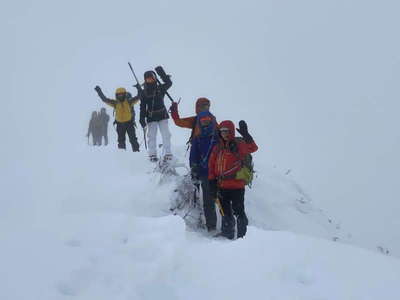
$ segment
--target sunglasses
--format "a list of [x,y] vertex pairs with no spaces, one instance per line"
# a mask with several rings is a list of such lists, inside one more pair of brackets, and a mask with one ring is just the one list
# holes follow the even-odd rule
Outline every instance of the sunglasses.
[[221,128],[219,131],[222,133],[230,133],[231,131],[227,128]]

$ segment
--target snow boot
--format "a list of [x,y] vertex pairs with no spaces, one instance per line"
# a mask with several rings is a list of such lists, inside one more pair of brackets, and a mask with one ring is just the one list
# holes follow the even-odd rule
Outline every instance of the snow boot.
[[246,215],[245,214],[243,215],[239,215],[237,218],[237,238],[243,238],[245,235],[247,231],[248,220]]
[[155,155],[150,155],[149,158],[150,162],[157,162],[158,160],[157,156]]
[[235,229],[234,231],[235,225],[235,218],[232,216],[223,216],[222,218],[221,231],[223,236],[229,239],[234,239]]

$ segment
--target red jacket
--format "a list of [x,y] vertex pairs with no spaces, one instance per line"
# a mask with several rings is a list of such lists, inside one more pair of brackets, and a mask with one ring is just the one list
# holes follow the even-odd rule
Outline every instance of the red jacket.
[[[209,161],[209,180],[218,179],[218,184],[221,189],[242,189],[246,186],[244,180],[230,179],[220,179],[221,176],[226,177],[233,176],[242,166],[242,161],[247,154],[252,153],[258,150],[258,147],[255,142],[247,143],[243,141],[235,142],[235,127],[232,121],[224,121],[220,123],[219,128],[225,127],[230,129],[231,134],[230,134],[228,142],[221,139],[221,142],[214,146]],[[228,144],[237,143],[237,152],[232,152]]]

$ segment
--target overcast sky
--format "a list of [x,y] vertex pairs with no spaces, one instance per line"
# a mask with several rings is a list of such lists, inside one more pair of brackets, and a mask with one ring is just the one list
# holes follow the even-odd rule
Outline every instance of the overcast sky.
[[[37,1],[2,2],[0,11],[2,38],[0,79],[4,88],[1,124],[4,142],[1,152],[4,182],[14,182],[28,166],[40,166],[50,156],[73,160],[68,147],[86,142],[84,136],[91,111],[102,106],[93,89],[98,83],[109,97],[120,86],[130,87],[133,83],[126,61],[132,62],[140,79],[144,71],[161,64],[172,77],[174,83],[170,93],[177,98],[182,97],[180,111],[183,116],[193,114],[195,98],[205,96],[211,99],[213,112],[218,119],[247,120],[251,132],[261,147],[255,161],[286,170],[292,168],[292,175],[308,192],[317,204],[338,216],[348,228],[364,236],[376,236],[388,241],[399,237],[400,222],[398,216],[400,208],[398,171],[400,166],[400,137],[398,124],[400,87],[400,43],[398,37],[400,3],[395,1],[340,0],[336,1],[112,1]],[[171,124],[174,144],[185,144],[188,133]]]

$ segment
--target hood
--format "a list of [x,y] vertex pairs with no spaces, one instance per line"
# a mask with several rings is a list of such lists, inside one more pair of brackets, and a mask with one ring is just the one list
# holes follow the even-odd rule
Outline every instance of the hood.
[[222,121],[218,126],[219,129],[224,128],[228,128],[230,131],[231,132],[229,138],[231,140],[235,138],[235,126],[233,122],[229,120],[224,120],[226,121]]
[[154,77],[152,78],[156,79],[156,75],[155,72],[150,70],[151,71],[146,71],[144,74],[144,79],[151,77]]
[[116,89],[115,94],[122,94],[127,92],[125,88],[121,87],[120,87]]
[[197,115],[200,111],[200,106],[204,104],[205,103],[210,104],[210,100],[204,97],[200,97],[202,98],[198,98],[196,102],[195,109]]

